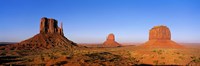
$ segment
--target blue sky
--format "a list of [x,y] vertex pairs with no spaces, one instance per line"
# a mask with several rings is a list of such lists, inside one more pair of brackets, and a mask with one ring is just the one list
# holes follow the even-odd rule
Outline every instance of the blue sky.
[[6,42],[4,41],[13,42],[18,42],[29,38],[40,32],[39,29],[40,18],[44,17],[53,18],[59,21],[59,22],[63,22],[64,28],[64,33],[67,38],[75,42],[80,43],[101,43],[105,41],[108,34],[110,33],[114,33],[117,41],[121,43],[140,42],[144,42],[148,40],[148,33],[150,29],[154,26],[159,25],[165,25],[169,27],[171,31],[172,35],[172,39],[177,42],[194,43],[200,42],[200,0],[0,0],[0,42]]

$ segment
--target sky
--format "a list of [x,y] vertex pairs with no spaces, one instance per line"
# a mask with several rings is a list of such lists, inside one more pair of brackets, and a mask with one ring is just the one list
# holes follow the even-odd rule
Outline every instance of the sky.
[[108,34],[113,33],[117,42],[122,43],[142,43],[148,41],[148,35],[149,31],[153,26],[160,25],[165,25],[169,27],[171,31],[172,36],[172,40],[182,43],[200,43],[200,0],[0,0],[0,42],[19,42],[32,37],[38,33],[39,33],[39,29],[40,19],[44,17],[57,19],[59,23],[63,21],[63,27],[65,36],[69,39],[77,43],[101,43],[105,41]]

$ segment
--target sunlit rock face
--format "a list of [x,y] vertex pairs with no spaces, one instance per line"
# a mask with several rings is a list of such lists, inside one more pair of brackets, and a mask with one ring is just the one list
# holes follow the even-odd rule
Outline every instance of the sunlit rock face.
[[166,26],[160,25],[162,26],[154,26],[149,32],[149,40],[171,40],[171,33],[168,27]]
[[115,41],[115,37],[114,34],[109,34],[107,38],[107,41]]
[[58,27],[58,23],[57,20],[51,18],[49,19],[45,17],[43,17],[42,19],[41,17],[40,28],[40,33],[44,33],[49,34],[57,33],[61,35],[64,35],[62,25],[62,22],[60,27]]
[[150,47],[165,48],[179,48],[184,47],[171,40],[171,34],[170,30],[167,26],[161,25],[159,26],[154,26],[151,30],[150,28],[149,35],[149,41],[148,41],[143,45],[146,47]]
[[115,38],[114,33],[113,35],[112,33],[108,35],[107,40],[103,43],[103,47],[120,47],[121,46],[117,41],[116,43]]

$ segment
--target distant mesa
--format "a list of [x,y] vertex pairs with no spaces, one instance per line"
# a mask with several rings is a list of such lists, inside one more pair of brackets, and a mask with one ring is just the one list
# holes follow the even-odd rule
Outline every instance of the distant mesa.
[[171,40],[171,33],[168,27],[163,25],[159,26],[155,26],[150,30],[149,35],[149,40]]
[[42,49],[57,48],[65,48],[69,49],[73,48],[77,46],[77,44],[69,40],[65,37],[63,32],[62,23],[61,24],[60,28],[59,26],[58,28],[58,24],[57,20],[50,18],[51,19],[44,17],[42,19],[41,17],[40,26],[40,33],[34,36],[33,37],[23,41],[17,44],[9,45],[6,46],[7,50],[8,49],[25,50],[23,49],[28,50]]
[[120,47],[121,45],[117,42],[115,41],[115,37],[113,33],[112,33],[108,35],[107,40],[103,43],[103,47]]
[[171,48],[179,48],[184,47],[171,40],[171,34],[170,30],[167,26],[161,25],[158,26],[154,26],[149,32],[149,41],[148,41],[143,45],[146,47],[156,47]]

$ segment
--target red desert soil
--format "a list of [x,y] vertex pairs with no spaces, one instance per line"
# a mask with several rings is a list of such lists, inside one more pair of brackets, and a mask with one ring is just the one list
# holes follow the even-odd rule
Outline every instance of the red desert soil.
[[[109,65],[113,66],[120,65],[118,66],[124,65],[122,66],[139,65],[193,65],[198,66],[200,63],[200,49],[191,47],[189,48],[145,48],[138,46],[131,46],[115,47],[111,48],[95,47],[91,47],[91,44],[89,48],[85,48],[81,47],[82,48],[77,48],[71,51],[69,51],[62,49],[57,49],[59,48],[40,50],[39,52],[36,50],[12,50],[8,51],[1,49],[0,51],[1,58],[0,56],[1,60],[5,62],[0,62],[1,65],[11,65],[9,64],[16,65],[47,65],[45,66],[51,65],[55,65],[74,66],[89,66],[93,65],[98,66],[104,65],[108,66]],[[8,56],[17,56],[15,57],[10,57]]]

